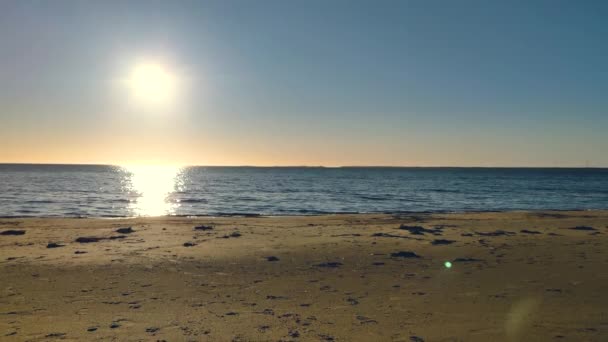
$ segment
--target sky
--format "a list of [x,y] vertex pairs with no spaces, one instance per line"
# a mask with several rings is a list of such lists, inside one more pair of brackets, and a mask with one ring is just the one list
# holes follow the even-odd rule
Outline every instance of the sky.
[[[606,1],[432,1],[312,1],[26,1],[0,1],[0,162],[215,165],[286,165],[333,166],[356,165],[413,166],[608,166],[608,6]],[[133,76],[143,67],[162,70],[141,77]]]

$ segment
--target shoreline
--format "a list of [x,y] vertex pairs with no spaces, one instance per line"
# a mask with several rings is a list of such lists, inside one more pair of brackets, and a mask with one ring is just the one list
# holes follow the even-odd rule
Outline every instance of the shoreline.
[[[578,211],[532,211],[444,213],[354,214],[310,216],[215,217],[179,217],[173,216],[101,219],[81,218],[20,218],[0,219],[0,329],[0,341],[82,340],[287,341],[574,341],[604,341],[608,336],[608,300],[604,294],[608,278],[608,210]],[[25,232],[3,235],[8,230]]]
[[418,215],[449,214],[472,214],[495,213],[517,213],[560,212],[601,212],[608,211],[608,208],[593,208],[589,209],[516,209],[494,210],[475,210],[453,211],[444,210],[430,211],[405,211],[383,212],[331,212],[304,214],[273,214],[251,213],[225,213],[190,215],[170,215],[148,216],[50,216],[0,216],[0,220],[9,219],[111,219],[133,219],[176,218],[190,218],[194,219],[199,218],[271,218],[275,217],[282,218],[305,217],[339,216],[344,215]]

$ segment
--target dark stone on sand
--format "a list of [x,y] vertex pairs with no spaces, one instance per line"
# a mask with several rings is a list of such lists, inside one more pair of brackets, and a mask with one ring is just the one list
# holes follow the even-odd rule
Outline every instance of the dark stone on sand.
[[538,231],[531,230],[525,229],[524,229],[520,231],[521,233],[530,234],[542,234],[542,232]]
[[577,227],[568,228],[572,230],[585,231],[595,231],[596,229],[592,227],[588,226],[575,226]]
[[410,341],[413,342],[424,342],[424,339],[418,336],[410,336]]
[[440,239],[436,239],[431,242],[432,245],[446,245],[451,244],[455,242],[454,240]]
[[125,228],[120,228],[116,230],[117,233],[124,234],[128,234],[136,232],[131,228],[133,227],[127,227]]
[[326,262],[324,263],[317,264],[314,266],[318,267],[331,268],[337,268],[343,265],[342,263],[338,262]]
[[85,254],[88,252],[84,251],[75,251],[74,254]]
[[234,312],[229,312],[224,315],[229,316],[235,316],[239,314],[235,312]]
[[409,251],[398,251],[400,252],[391,253],[391,257],[408,258],[420,258],[420,256],[413,252]]
[[48,243],[46,247],[47,248],[55,248],[64,247],[64,245],[56,243]]
[[196,243],[192,242],[187,242],[182,245],[185,247],[192,247],[197,245]]
[[482,236],[489,236],[493,237],[498,236],[509,236],[516,235],[516,233],[514,232],[499,230],[495,230],[497,231],[489,232],[475,232],[475,234]]
[[421,226],[412,226],[402,225],[397,229],[409,231],[411,235],[425,235],[425,233],[429,233],[435,235],[441,235],[441,230],[439,229],[427,229]]
[[386,264],[383,262],[373,262],[372,265],[377,266],[381,266]]
[[116,322],[112,322],[109,327],[112,329],[114,329],[120,327],[120,324]]
[[297,330],[290,330],[288,334],[288,335],[293,338],[297,338],[301,335],[300,334]]
[[195,225],[194,230],[198,230],[203,231],[213,230],[213,227],[212,226],[200,225],[201,226],[196,226]]
[[104,239],[105,238],[95,237],[80,237],[76,239],[75,242],[82,243],[90,243],[99,242],[99,241]]
[[160,330],[160,328],[154,327],[148,327],[147,329],[146,327],[146,332],[151,333],[155,333]]
[[86,330],[89,332],[93,332],[97,330],[99,329],[96,327],[90,327]]
[[267,261],[273,262],[281,260],[278,257],[274,256],[269,256],[265,258],[267,259]]
[[6,236],[11,235],[13,236],[24,235],[26,231],[24,230],[8,230],[1,232],[0,235],[4,235]]
[[454,262],[479,262],[484,261],[480,259],[470,258],[457,258],[452,261]]
[[470,237],[474,235],[471,233],[462,233],[461,236],[463,236]]
[[109,239],[112,240],[119,239],[123,239],[127,237],[124,235],[119,235],[117,236],[110,236]]

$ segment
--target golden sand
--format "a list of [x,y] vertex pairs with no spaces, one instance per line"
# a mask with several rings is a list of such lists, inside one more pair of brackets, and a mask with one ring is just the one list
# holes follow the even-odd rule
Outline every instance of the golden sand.
[[[0,232],[17,231],[0,236],[0,341],[80,340],[153,341],[570,341],[608,341],[608,211],[579,212],[533,212],[391,215],[344,215],[301,217],[237,217],[102,219],[0,219]],[[115,232],[120,227],[132,227],[133,232]]]

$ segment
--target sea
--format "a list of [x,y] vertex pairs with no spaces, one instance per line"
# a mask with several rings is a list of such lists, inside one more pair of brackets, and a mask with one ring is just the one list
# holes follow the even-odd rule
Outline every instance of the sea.
[[310,215],[342,213],[390,213],[536,210],[583,210],[608,209],[608,169],[598,168],[437,168],[411,167],[206,167],[74,165],[0,164],[0,217],[107,217],[229,215]]

